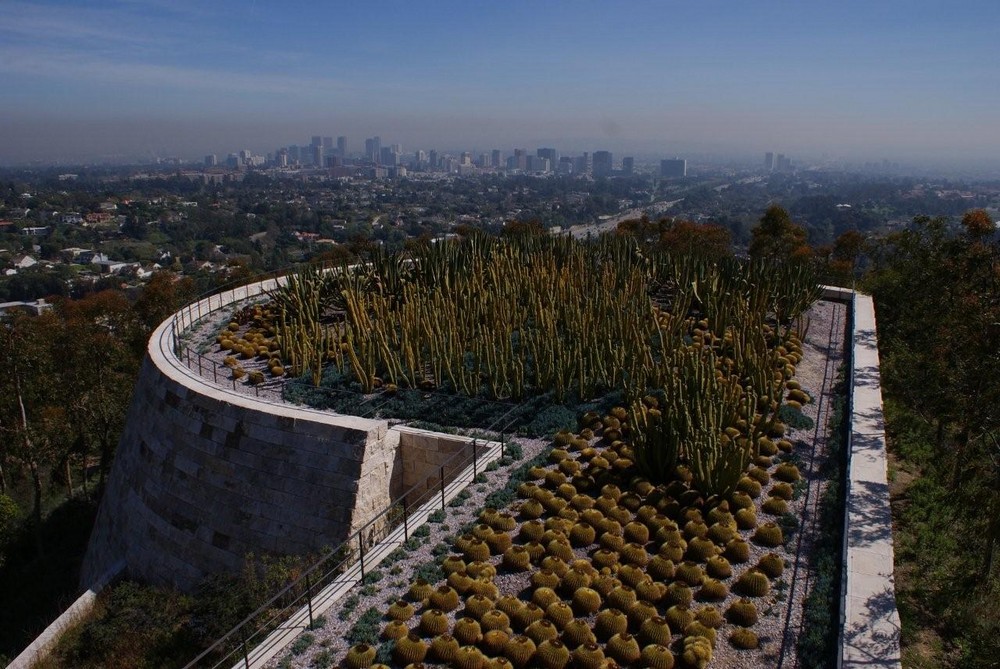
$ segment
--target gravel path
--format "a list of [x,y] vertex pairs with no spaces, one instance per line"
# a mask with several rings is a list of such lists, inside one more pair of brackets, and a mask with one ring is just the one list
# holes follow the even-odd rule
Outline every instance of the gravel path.
[[[710,668],[738,667],[751,669],[766,668],[794,669],[798,668],[797,640],[802,628],[802,604],[810,592],[812,575],[808,557],[815,539],[819,517],[818,504],[827,483],[818,475],[827,455],[828,425],[833,406],[833,392],[839,366],[842,362],[846,321],[845,305],[829,302],[817,302],[808,313],[808,328],[803,347],[804,358],[797,368],[795,378],[815,401],[803,407],[803,413],[811,418],[815,424],[812,430],[789,430],[788,437],[796,446],[799,470],[806,485],[799,497],[789,503],[789,511],[799,519],[799,530],[782,549],[764,549],[751,544],[751,562],[764,553],[773,551],[785,558],[787,566],[783,575],[772,587],[771,594],[757,601],[758,608],[763,615],[753,628],[762,643],[757,651],[737,651],[728,643],[718,643]],[[759,519],[769,518],[758,510]],[[758,501],[765,499],[765,492]]]

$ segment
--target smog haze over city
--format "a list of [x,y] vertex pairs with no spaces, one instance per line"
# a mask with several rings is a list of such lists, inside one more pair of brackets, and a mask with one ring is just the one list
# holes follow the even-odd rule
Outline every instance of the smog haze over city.
[[557,145],[564,149],[758,156],[772,148],[819,159],[859,161],[884,159],[988,167],[999,149],[1000,43],[995,33],[1000,7],[996,2],[720,2],[473,2],[279,3],[247,0],[214,2],[134,0],[93,3],[12,0],[0,4],[0,82],[6,102],[0,108],[0,164],[145,160],[169,155],[188,159],[245,148],[261,153],[320,134],[349,137],[349,149],[360,151],[364,137],[376,135],[409,148],[487,150],[497,147]]

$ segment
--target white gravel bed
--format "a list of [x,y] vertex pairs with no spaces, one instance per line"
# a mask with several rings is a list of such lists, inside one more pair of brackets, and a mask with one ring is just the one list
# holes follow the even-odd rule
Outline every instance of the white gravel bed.
[[[487,496],[492,492],[505,486],[511,472],[547,449],[551,445],[551,440],[514,438],[522,446],[523,456],[509,465],[482,473],[486,480],[481,483],[471,482],[466,489],[471,495],[458,507],[447,506],[444,520],[440,523],[429,522],[424,525],[431,530],[419,548],[408,551],[405,557],[389,566],[378,566],[382,576],[375,584],[356,586],[347,596],[332,606],[324,615],[325,623],[310,632],[315,639],[306,651],[296,656],[290,650],[282,654],[267,667],[292,667],[302,669],[313,666],[318,654],[329,652],[338,662],[350,647],[345,638],[358,617],[372,606],[383,613],[393,601],[404,598],[411,584],[414,572],[419,566],[435,559],[432,551],[440,543],[449,543],[463,526],[476,520]],[[341,620],[344,605],[356,597],[357,601],[350,606],[350,614]],[[506,575],[499,572],[494,581],[502,591]],[[493,556],[492,563],[499,564],[499,556]],[[454,620],[455,613],[450,613],[450,618]],[[450,546],[449,554],[455,550]]]
[[[808,311],[809,324],[803,347],[804,360],[797,366],[795,378],[814,400],[803,407],[803,413],[816,423],[812,430],[789,430],[787,438],[795,444],[799,469],[806,486],[798,497],[789,503],[789,511],[799,519],[798,531],[784,547],[777,549],[760,548],[751,542],[751,566],[762,554],[773,551],[786,559],[786,568],[783,575],[773,583],[770,595],[756,600],[761,617],[753,629],[760,639],[760,648],[754,651],[737,651],[726,640],[731,626],[723,625],[710,667],[760,669],[769,668],[793,669],[798,667],[797,640],[802,628],[803,604],[811,589],[811,573],[808,562],[818,523],[818,504],[827,483],[818,475],[827,455],[828,425],[833,403],[833,388],[838,368],[843,360],[846,313],[844,305],[830,302],[818,302]],[[759,522],[772,518],[758,509]],[[739,533],[748,540],[752,530]],[[757,502],[766,499],[766,488]],[[731,594],[725,605],[737,598]]]

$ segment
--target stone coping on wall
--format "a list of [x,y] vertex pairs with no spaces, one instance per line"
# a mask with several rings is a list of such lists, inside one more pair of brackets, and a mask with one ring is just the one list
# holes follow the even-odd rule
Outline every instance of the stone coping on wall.
[[124,569],[124,561],[119,561],[95,583],[81,594],[59,617],[47,626],[45,630],[8,665],[6,669],[30,669],[47,657],[58,643],[63,633],[76,625],[88,616],[95,606],[99,593],[119,576]]
[[155,366],[172,380],[200,394],[244,408],[308,422],[317,422],[365,432],[387,430],[387,421],[344,415],[282,402],[277,402],[242,394],[210,382],[191,370],[175,354],[178,336],[206,316],[227,306],[263,295],[281,285],[284,277],[269,279],[230,290],[204,298],[184,307],[157,327],[149,341],[148,354]]
[[851,410],[847,470],[846,504],[844,532],[841,621],[838,668],[880,667],[894,669],[900,667],[900,622],[895,600],[893,568],[894,560],[887,468],[886,445],[874,306],[871,296],[853,292],[853,318],[850,391]]

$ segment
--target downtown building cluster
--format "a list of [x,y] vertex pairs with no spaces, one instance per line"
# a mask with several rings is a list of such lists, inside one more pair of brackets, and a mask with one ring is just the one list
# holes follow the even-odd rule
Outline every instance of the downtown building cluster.
[[[493,172],[529,174],[551,174],[589,176],[596,178],[633,175],[635,170],[635,159],[627,155],[616,165],[612,152],[603,150],[577,155],[561,155],[556,148],[542,147],[532,152],[521,147],[507,152],[495,148],[487,152],[463,152],[446,153],[435,150],[417,150],[404,154],[402,145],[398,143],[383,144],[380,136],[366,138],[361,151],[350,150],[347,136],[312,136],[309,144],[281,147],[266,156],[257,155],[247,149],[231,153],[222,162],[214,153],[204,157],[204,166],[208,168],[222,167],[237,170],[269,168],[286,169],[322,169],[337,177],[366,176],[376,178],[396,178],[408,176],[411,172],[465,175]],[[679,159],[661,160],[659,177],[668,178],[684,177],[687,173],[686,161]]]

